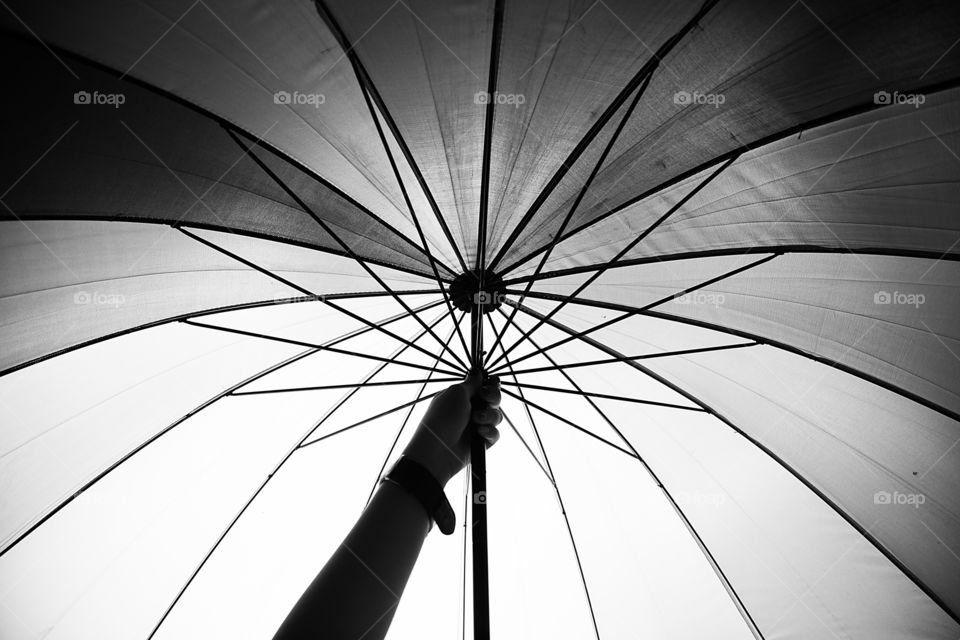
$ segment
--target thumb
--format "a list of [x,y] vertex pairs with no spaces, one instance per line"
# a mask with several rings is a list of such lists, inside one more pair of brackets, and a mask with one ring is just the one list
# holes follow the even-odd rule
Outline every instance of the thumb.
[[484,377],[482,372],[478,370],[471,370],[467,375],[462,384],[467,391],[470,397],[473,397],[478,390],[484,385]]

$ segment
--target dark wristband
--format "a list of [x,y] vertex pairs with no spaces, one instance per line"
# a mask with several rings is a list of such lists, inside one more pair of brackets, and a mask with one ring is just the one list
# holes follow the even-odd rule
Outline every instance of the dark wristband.
[[383,481],[392,483],[402,488],[419,501],[425,509],[432,522],[436,522],[442,533],[446,535],[452,534],[456,524],[449,520],[439,518],[440,514],[446,511],[452,512],[451,508],[442,487],[433,475],[422,465],[402,455],[391,470],[384,476]]

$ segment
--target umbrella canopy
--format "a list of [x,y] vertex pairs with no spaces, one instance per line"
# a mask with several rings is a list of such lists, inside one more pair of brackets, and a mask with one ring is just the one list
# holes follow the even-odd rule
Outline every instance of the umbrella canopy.
[[[466,472],[446,487],[462,525],[482,503],[488,512],[490,634],[496,638],[956,638],[960,633],[960,120],[960,14],[954,2],[383,0],[268,3],[261,0],[89,0],[82,2],[8,2],[0,11],[7,87],[0,207],[0,634],[5,638],[269,638],[360,513],[384,469],[399,455],[431,396],[477,365],[501,378],[504,395],[503,440],[488,453],[485,494],[473,492]],[[471,527],[428,542],[395,617],[390,637],[472,637]]]

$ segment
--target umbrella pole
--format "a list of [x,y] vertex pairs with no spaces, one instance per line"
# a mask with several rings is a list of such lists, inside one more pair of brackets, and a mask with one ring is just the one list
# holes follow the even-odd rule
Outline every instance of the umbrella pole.
[[[471,455],[470,459],[473,500],[472,511],[472,540],[474,624],[474,640],[489,640],[489,600],[488,577],[487,531],[486,476],[485,457],[486,443],[474,430],[471,436]],[[474,370],[481,369],[483,361],[482,315],[478,304],[471,309],[471,338],[473,366]]]

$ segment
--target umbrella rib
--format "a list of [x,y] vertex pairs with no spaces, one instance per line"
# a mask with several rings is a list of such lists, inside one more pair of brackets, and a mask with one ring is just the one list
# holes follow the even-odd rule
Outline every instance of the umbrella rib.
[[[149,218],[131,215],[120,218],[102,214],[68,214],[43,212],[19,214],[15,217],[0,207],[0,221],[65,221],[133,223],[147,225],[182,226],[245,237],[302,248],[324,254],[340,257],[350,257],[346,253],[331,247],[323,247],[300,240],[290,239],[252,230],[231,228],[222,224],[214,224],[191,220],[187,221],[164,218]],[[391,263],[376,258],[365,258],[371,264],[420,277],[427,277],[429,274],[410,267]],[[420,247],[413,245],[420,252]]]
[[453,236],[425,179],[393,117],[355,50],[356,43],[350,43],[340,26],[322,0],[315,0],[315,5],[320,15],[342,48],[345,56],[349,59],[361,88],[366,88],[386,122],[429,203],[433,212],[457,258],[463,272],[467,272],[468,268],[463,256]]
[[632,356],[614,357],[586,361],[582,361],[517,370],[511,370],[512,374],[519,375],[555,371],[590,366],[622,362],[626,360],[645,360],[688,355],[700,353],[719,351],[756,346],[761,343],[753,341],[752,342],[670,351]]
[[[639,362],[624,359],[624,364],[634,368],[693,402],[744,438],[763,452],[811,491],[869,542],[949,616],[956,622],[960,623],[960,615],[949,607],[943,599],[902,562],[866,528],[835,502],[822,490],[769,448],[739,428],[729,419],[712,407],[691,393],[656,373]],[[589,337],[577,336],[583,342],[612,356],[621,356],[616,350]],[[547,321],[552,326],[572,336],[576,334],[575,330],[555,320],[551,319]],[[539,312],[524,306],[521,310],[534,317],[545,317]]]
[[605,439],[578,425],[558,414],[522,396],[507,389],[502,389],[502,392],[533,407],[546,414],[603,443],[631,457],[636,457],[633,453]]
[[[660,218],[655,221],[626,245],[609,261],[600,269],[596,271],[570,294],[570,298],[574,297],[595,281],[614,263],[629,252],[661,224],[734,162],[738,156],[735,156],[721,165],[663,214]],[[495,365],[499,360],[507,356],[522,340],[522,337],[510,347],[504,351],[498,359],[493,361],[490,365]],[[546,315],[547,319],[551,318],[569,302],[564,300]],[[543,324],[544,320],[539,320],[528,332],[524,332],[524,337],[537,329]],[[524,291],[529,292],[533,280],[531,280]]]
[[[518,388],[540,390],[555,393],[562,393],[578,395],[587,398],[592,398],[603,399],[634,403],[665,408],[699,412],[705,411],[700,407],[696,407],[629,397],[595,392],[585,391],[581,389],[563,389],[542,385],[526,383],[504,381],[500,384],[507,384]],[[563,368],[555,367],[554,370],[564,372]]]
[[[402,178],[397,165],[371,101],[368,91],[361,87],[368,110],[375,125],[383,147],[391,166],[409,212],[425,252],[451,318],[455,317],[448,293],[440,276],[437,267],[439,261],[434,258],[428,242],[410,198],[405,184]],[[465,355],[470,353],[458,322],[454,321],[455,330],[463,347]],[[450,268],[443,264],[446,269],[452,272]]]
[[[789,344],[748,332],[697,319],[678,316],[648,308],[640,309],[619,304],[576,298],[572,303],[584,306],[620,311],[624,314],[581,333],[586,335],[632,316],[638,315],[695,326],[754,341],[740,346],[751,346],[764,345],[774,347],[812,360],[864,380],[903,397],[954,420],[960,421],[960,413],[917,394],[835,360],[802,350]],[[560,299],[555,294],[532,292],[529,297],[551,300]],[[549,350],[567,343],[575,338],[568,337],[547,346],[544,350]],[[632,360],[648,358],[613,358],[610,360]],[[531,356],[527,355],[514,360],[514,364]],[[492,371],[494,373],[503,369],[502,366]],[[575,365],[563,365],[568,368]],[[722,348],[731,348],[735,345],[730,346]]]
[[[426,255],[422,248],[418,246],[402,232],[375,214],[348,194],[329,182],[318,174],[310,173],[311,177],[361,212],[368,218],[386,229],[401,242],[407,245],[413,249]],[[289,159],[247,132],[232,124],[222,124],[223,127],[233,140],[239,144],[246,153],[250,153],[254,147],[262,149],[280,160],[290,163]],[[245,149],[236,136],[241,135],[249,141],[251,145],[250,150]],[[454,272],[445,265],[441,264],[452,276]],[[353,257],[350,253],[345,251],[342,255]],[[384,265],[393,269],[392,265]]]
[[[567,530],[577,565],[594,630],[596,640],[600,638],[599,631],[594,610],[585,575],[579,553],[562,497],[551,465],[535,421],[528,405],[522,388],[518,388],[520,398],[537,441],[538,446],[543,456],[546,466],[544,470],[555,492]],[[517,382],[516,374],[508,358],[507,365],[515,383]],[[532,455],[539,465],[539,461],[531,450]],[[506,319],[506,314],[499,310]],[[510,426],[516,431],[511,421]]]
[[[161,437],[211,405],[235,391],[297,361],[317,352],[317,349],[311,348],[272,365],[225,389],[195,407],[153,435],[102,471],[49,511],[0,551],[0,558],[13,548],[71,502],[129,459]],[[326,343],[333,344],[372,330],[369,327],[348,332]],[[382,324],[388,324],[405,317],[409,314],[403,313],[383,320]],[[431,303],[434,307],[438,303]]]
[[[541,468],[548,480],[552,485],[554,481],[551,474],[544,466],[536,456],[528,444],[504,410],[503,416],[508,425],[518,437],[537,465]],[[492,330],[496,330],[491,316],[489,314],[487,318]],[[517,382],[516,377],[514,376],[514,382]],[[505,384],[501,379],[500,384]]]
[[[648,86],[652,75],[652,70],[646,77],[605,146],[598,159],[563,219],[557,231],[542,256],[535,269],[533,277],[528,281],[520,298],[521,304],[525,299],[526,295],[539,275],[556,245],[563,232],[566,228],[590,187],[594,179],[599,172],[607,157]],[[502,332],[496,335],[494,343],[486,362],[488,362],[496,346],[502,341],[503,333],[511,323],[516,313],[516,307],[514,307],[509,318],[502,327]],[[508,351],[504,351],[501,357],[506,357]]]
[[495,114],[501,42],[504,12],[504,0],[495,0],[487,90],[487,102],[485,110],[479,203],[476,267],[476,271],[481,274],[481,290],[483,289],[482,270],[485,266],[487,245],[486,241],[489,212],[489,200],[490,178],[494,118]]
[[[576,392],[580,393],[589,404],[621,439],[644,468],[648,475],[660,489],[686,527],[720,581],[734,605],[757,640],[764,640],[764,636],[756,624],[739,595],[700,535],[674,498],[671,493],[652,468],[604,411],[591,399],[590,395],[583,392],[578,383],[564,371],[559,371]],[[538,346],[532,338],[527,338],[536,349]],[[556,364],[549,355],[544,354],[549,362]],[[699,410],[704,411],[708,410],[701,406]]]
[[[578,332],[576,336],[569,336],[545,347],[541,350],[515,359],[514,364],[527,359],[539,353],[545,352],[569,342],[579,337],[585,336],[612,325],[625,319],[680,296],[687,294],[753,268],[775,258],[779,254],[772,254],[697,284],[638,308],[632,308],[617,316]],[[522,340],[534,332],[538,328],[551,319],[562,306],[577,299],[573,296],[560,297],[561,303],[536,323],[534,327],[527,332],[511,348],[518,346]],[[553,299],[550,294],[532,292],[531,297],[547,299]],[[506,304],[523,306],[521,304],[510,300],[505,300]],[[502,366],[494,370],[502,370]]]
[[[585,393],[571,376],[564,370],[560,369],[559,372],[564,378],[573,388],[572,390],[556,388],[551,388],[538,385],[524,385],[528,388],[536,388],[549,391],[560,392],[573,393],[582,397],[588,402],[613,429],[635,457],[642,460],[638,453],[615,425],[613,425],[606,415],[592,399],[593,394],[589,394]],[[540,350],[541,354],[552,365],[557,365],[551,356]],[[529,336],[525,339],[530,342],[534,349],[541,350],[539,346],[532,337]],[[690,409],[690,407],[685,407],[678,405],[672,405],[671,408],[675,408]],[[519,386],[519,384],[514,376],[515,383]],[[624,399],[618,397],[615,399]],[[663,403],[655,403],[659,405]]]
[[651,310],[644,310],[639,314],[646,316],[713,330],[725,334],[755,340],[757,344],[774,347],[812,360],[876,385],[886,390],[897,394],[956,421],[960,422],[960,413],[910,391],[899,387],[889,382],[853,368],[838,361],[806,351],[782,342],[743,331],[699,320],[677,316],[668,313]]
[[[298,291],[339,311],[345,315],[421,352],[432,358],[436,355],[421,347],[413,344],[392,332],[333,302],[325,296],[316,294],[250,261],[206,239],[196,235],[181,227],[175,227],[181,232],[197,241],[262,273]],[[461,365],[454,364],[445,359],[441,359],[443,363],[455,370],[460,369]],[[416,316],[404,303],[409,315]],[[394,291],[391,297],[397,298]]]
[[302,443],[299,447],[301,449],[320,442],[373,421],[391,414],[408,407],[412,407],[417,404],[430,399],[442,392],[442,390],[426,395],[420,395],[415,399],[395,406],[389,409],[346,426],[330,433]]
[[[667,255],[649,256],[618,261],[608,268],[618,268],[676,261],[715,257],[738,256],[761,253],[798,254],[806,253],[829,254],[871,255],[950,261],[960,261],[960,252],[954,253],[938,251],[900,250],[880,247],[866,248],[831,247],[815,245],[770,245],[766,246],[736,247],[687,252]],[[604,263],[597,263],[542,273],[538,276],[538,281],[590,272],[605,267]],[[533,277],[528,275],[503,280],[505,286],[520,284]]]
[[[115,338],[120,337],[143,330],[178,322],[186,319],[218,314],[232,311],[266,307],[276,305],[298,303],[314,300],[301,297],[281,298],[254,302],[242,303],[181,314],[149,322],[101,336],[43,355],[26,362],[12,366],[0,373],[0,377],[64,354]],[[345,299],[388,296],[388,292],[365,292],[348,294],[330,294],[325,297],[333,299]],[[425,295],[439,293],[435,290],[410,290],[397,293],[404,295]],[[430,304],[435,307],[439,302]]]
[[561,164],[504,243],[491,263],[491,270],[497,266],[510,248],[518,239],[520,234],[566,174],[621,106],[645,78],[647,82],[662,60],[709,11],[716,4],[718,0],[706,0],[697,13],[657,50],[653,55],[637,72],[617,95]]
[[502,411],[503,417],[505,421],[521,442],[532,458],[537,465],[551,484],[553,484],[553,480],[550,474],[537,457],[529,445],[520,433],[507,413]]
[[[352,397],[356,394],[361,387],[357,386],[346,394],[314,424],[305,433],[293,447],[288,450],[228,524],[186,581],[151,631],[147,640],[152,639],[196,577],[219,546],[235,525],[261,492],[286,463],[323,424]],[[384,362],[373,369],[363,381],[368,382],[386,367],[389,362]],[[405,344],[398,347],[390,356],[394,357],[400,355],[410,346]],[[427,331],[421,331],[415,339],[419,339],[425,335]],[[446,316],[442,314],[434,321],[438,323]],[[333,433],[340,433],[346,429],[342,429]],[[316,442],[324,438],[312,441]]]
[[[345,355],[382,362],[391,362],[397,365],[424,370],[433,371],[434,369],[428,366],[370,354],[329,346],[324,346],[308,342],[296,340],[233,328],[192,321],[188,319],[181,322],[192,326],[250,337],[310,348]],[[446,376],[457,376],[456,372],[448,371],[442,371]]]
[[[415,405],[411,405],[408,410],[384,459],[379,472],[367,500],[367,505],[372,499],[375,491],[380,479],[383,475],[387,464],[403,431],[408,423]],[[455,381],[459,382],[460,378],[454,378],[432,379],[432,372],[427,378],[412,382],[422,382],[416,398],[420,399],[423,395],[429,382],[438,382]],[[451,341],[457,329],[452,329],[448,337],[448,342]],[[439,364],[439,356],[434,362],[434,368]],[[453,323],[456,325],[456,318]]]
[[[392,297],[407,311],[412,311],[401,296],[395,295],[393,291],[376,271],[368,265],[366,261],[356,254],[346,241],[342,239],[325,220],[318,216],[306,202],[273,171],[269,168],[255,152],[252,147],[247,148],[233,132],[228,130],[228,133],[248,156],[298,204],[332,238],[352,258],[359,264],[364,271],[377,282],[380,287],[391,293]],[[467,366],[454,351],[429,328],[418,315],[412,313],[412,317],[423,327],[428,329],[429,334],[463,367],[467,369]]]
[[360,386],[368,387],[389,386],[398,386],[432,382],[458,382],[462,379],[458,377],[451,377],[431,379],[429,378],[363,383],[350,383],[300,387],[274,388],[261,390],[236,392],[229,395],[236,396],[243,396],[273,394],[295,392],[341,389],[348,389]]

